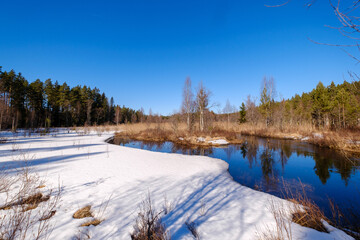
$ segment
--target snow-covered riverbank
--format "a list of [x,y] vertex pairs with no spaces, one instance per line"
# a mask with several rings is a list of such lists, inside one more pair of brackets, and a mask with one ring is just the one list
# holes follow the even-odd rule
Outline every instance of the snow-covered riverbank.
[[[233,181],[227,170],[228,166],[224,161],[207,157],[159,153],[108,144],[104,141],[114,134],[108,133],[99,136],[95,133],[81,136],[73,132],[64,131],[46,136],[14,137],[8,134],[8,141],[0,146],[0,163],[2,167],[13,168],[17,167],[23,160],[16,156],[25,152],[32,169],[46,180],[46,185],[55,187],[60,183],[63,188],[61,203],[53,219],[55,226],[50,239],[72,239],[82,228],[78,226],[83,223],[84,219],[73,219],[72,215],[78,209],[87,205],[92,205],[95,212],[103,207],[105,202],[110,199],[103,215],[105,219],[100,225],[88,227],[91,239],[130,239],[130,235],[138,210],[139,203],[150,193],[156,208],[160,210],[164,207],[164,195],[172,206],[172,210],[162,218],[173,239],[193,239],[192,235],[185,225],[186,221],[195,222],[201,239],[256,239],[256,232],[267,226],[271,228],[276,224],[268,207],[270,197],[280,201],[285,201],[240,185]],[[329,234],[292,224],[293,239],[351,239],[339,230],[331,229]]]

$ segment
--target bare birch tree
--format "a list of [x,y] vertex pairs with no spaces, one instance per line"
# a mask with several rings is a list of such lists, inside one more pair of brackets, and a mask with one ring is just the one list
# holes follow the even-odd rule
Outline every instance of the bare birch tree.
[[183,89],[183,96],[182,107],[181,109],[184,114],[186,114],[187,122],[187,127],[190,132],[191,128],[191,114],[193,113],[194,107],[194,96],[192,90],[190,77],[187,77],[187,79],[185,81]]
[[115,115],[115,119],[116,125],[118,125],[120,120],[120,118],[121,110],[119,106],[116,106]]
[[255,99],[252,98],[250,94],[249,96],[248,94],[247,99],[245,104],[246,108],[247,116],[247,121],[251,123],[251,124],[255,124],[257,121],[258,120],[257,115],[258,115],[256,107]]
[[227,100],[226,104],[223,110],[223,113],[226,114],[227,114],[227,123],[229,127],[230,121],[230,114],[234,112],[235,111],[235,107],[230,104],[229,100]]
[[152,123],[153,121],[153,117],[154,119],[152,110],[150,107],[147,121],[148,123]]
[[145,112],[143,107],[142,106],[140,110],[141,118],[140,116],[140,121],[142,124],[145,120]]
[[273,78],[273,77],[268,78],[264,77],[262,84],[262,86],[260,96],[260,110],[263,115],[265,119],[266,126],[268,126],[272,120],[273,116],[273,105],[276,94],[275,82]]

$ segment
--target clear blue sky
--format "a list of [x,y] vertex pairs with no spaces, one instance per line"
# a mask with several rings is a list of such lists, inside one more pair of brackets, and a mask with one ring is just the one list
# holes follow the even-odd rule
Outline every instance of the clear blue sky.
[[50,78],[61,83],[65,81],[72,86],[80,84],[99,88],[109,96],[113,96],[116,103],[138,109],[143,106],[146,112],[151,107],[154,113],[168,114],[180,108],[182,89],[186,77],[190,76],[195,87],[202,79],[205,86],[213,92],[212,101],[220,103],[223,107],[227,99],[234,105],[239,106],[248,94],[259,96],[261,81],[264,75],[275,77],[278,94],[286,98],[313,89],[320,80],[326,85],[333,81],[340,84],[347,75],[347,71],[357,71],[359,66],[339,48],[319,45],[310,42],[307,37],[323,42],[334,43],[347,43],[339,33],[323,26],[339,25],[327,1],[318,1],[310,10],[303,6],[304,0],[298,0],[280,8],[266,8],[264,4],[277,2],[268,0],[246,1],[187,1],[136,0],[132,1],[44,1],[12,0],[1,2],[1,11],[0,64],[4,70],[12,69],[23,74],[30,82],[38,78],[42,80]]

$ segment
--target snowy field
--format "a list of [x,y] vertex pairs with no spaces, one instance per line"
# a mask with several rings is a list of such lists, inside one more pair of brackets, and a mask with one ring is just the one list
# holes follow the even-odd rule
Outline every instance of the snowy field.
[[[207,157],[153,152],[108,144],[104,141],[111,137],[113,133],[105,133],[100,136],[94,132],[83,136],[64,130],[58,133],[41,136],[33,135],[29,137],[19,136],[15,137],[5,132],[0,133],[8,138],[7,142],[0,145],[0,165],[10,170],[15,169],[26,161],[30,163],[31,169],[45,180],[46,189],[56,188],[60,182],[62,189],[61,201],[53,218],[54,228],[50,239],[71,239],[86,228],[92,239],[129,239],[139,208],[140,202],[145,199],[149,191],[156,209],[163,210],[165,196],[171,208],[170,212],[162,218],[173,239],[195,239],[184,223],[194,221],[201,239],[256,239],[256,233],[265,227],[272,228],[276,225],[269,208],[269,199],[273,198],[277,201],[285,201],[240,185],[233,181],[227,170],[228,166],[224,161]],[[294,239],[352,239],[339,230],[327,226],[330,233],[323,233],[307,228],[292,223],[292,234]],[[99,226],[79,227],[86,219],[73,219],[74,212],[87,205],[92,205],[93,209],[105,219]],[[5,210],[1,210],[0,214],[4,214]],[[19,157],[26,155],[26,159]]]

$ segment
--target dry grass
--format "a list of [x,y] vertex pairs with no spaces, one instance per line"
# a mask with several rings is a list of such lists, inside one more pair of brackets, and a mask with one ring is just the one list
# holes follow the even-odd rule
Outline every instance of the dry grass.
[[307,197],[306,190],[305,191],[306,186],[300,182],[301,189],[294,192],[291,189],[290,183],[283,181],[284,197],[294,203],[290,210],[293,222],[305,227],[308,227],[317,230],[321,232],[327,232],[327,231],[322,222],[324,220],[330,222],[326,217],[322,210],[311,200]]
[[[238,134],[235,132],[220,128],[212,128],[206,132],[194,131],[188,132],[186,124],[182,123],[177,124],[176,129],[175,129],[173,124],[164,122],[166,123],[157,124],[153,123],[154,124],[132,124],[122,125],[119,131],[116,135],[117,137],[128,138],[144,141],[170,141],[180,145],[197,146],[207,147],[208,146],[217,145],[209,141],[224,139],[231,143],[242,143],[242,141],[238,138]],[[204,141],[200,141],[199,138],[205,139]]]
[[281,201],[277,201],[273,199],[270,199],[268,207],[274,218],[275,222],[275,228],[271,228],[267,225],[262,229],[256,231],[256,236],[258,240],[292,240],[292,229],[291,225],[292,223],[291,218],[289,215],[291,207],[291,203],[285,203]]
[[23,204],[37,204],[41,202],[46,201],[51,197],[49,196],[43,196],[43,194],[38,192],[38,193],[35,194],[28,197],[23,200]]
[[86,206],[78,210],[73,214],[73,218],[78,219],[80,219],[88,217],[93,217],[93,215],[91,211],[91,206],[89,205]]
[[43,215],[39,220],[40,221],[45,221],[49,219],[53,216],[55,215],[56,211],[57,210],[54,210],[50,211],[47,215]]
[[272,198],[269,203],[268,207],[274,218],[275,222],[275,228],[270,228],[269,226],[257,231],[257,239],[262,240],[292,240],[292,223],[295,223],[305,227],[311,228],[321,232],[328,232],[323,224],[323,220],[332,223],[326,217],[319,207],[311,200],[307,197],[304,185],[300,182],[302,188],[293,192],[290,184],[283,181],[284,198],[290,200],[287,202],[277,201]]
[[[360,211],[354,210],[354,209],[358,203],[356,202],[351,202],[345,207],[341,208],[330,199],[329,199],[332,215],[332,221],[333,225],[341,229],[351,236],[356,240],[360,240]],[[360,195],[360,192],[356,193]]]
[[146,199],[143,201],[139,207],[139,211],[137,216],[136,221],[133,227],[134,229],[130,235],[132,240],[169,240],[170,236],[166,230],[165,226],[161,221],[161,215],[163,211],[158,212],[154,209],[152,201],[149,193]]
[[21,206],[23,207],[23,211],[27,211],[35,209],[38,207],[39,203],[47,201],[50,199],[50,195],[44,196],[42,193],[38,192],[37,193],[33,193],[32,195],[25,197],[19,199],[15,201],[9,201],[11,202],[1,207],[0,206],[0,210],[8,210],[12,208],[17,206]]
[[[185,123],[179,123],[175,125],[170,122],[165,122],[161,123],[148,123],[124,124],[117,126],[107,127],[118,132],[116,136],[132,138],[136,140],[153,141],[170,141],[185,145],[198,145],[208,146],[211,144],[201,143],[197,141],[197,137],[203,137],[211,140],[220,139],[225,139],[231,143],[242,143],[240,135],[249,135],[270,138],[303,140],[315,145],[349,152],[360,153],[360,131],[345,130],[333,131],[324,129],[320,131],[310,124],[300,125],[285,125],[280,128],[277,126],[268,126],[260,123],[255,125],[250,123],[240,124],[233,122],[213,122],[211,126],[203,132],[195,130],[189,132]],[[193,129],[198,129],[198,126],[195,124]],[[185,139],[180,142],[179,138]]]
[[[17,174],[11,173],[5,170],[1,172],[0,183],[0,193],[4,198],[3,207],[0,208],[1,212],[0,225],[0,239],[6,239],[10,240],[15,239],[48,239],[52,231],[53,225],[50,218],[55,215],[57,206],[60,199],[61,190],[60,185],[56,193],[50,190],[49,194],[44,195],[36,187],[43,183],[38,176],[30,171],[28,167],[17,169]],[[19,152],[21,158],[26,158],[27,155]]]
[[275,126],[267,126],[264,124],[259,124],[255,125],[247,123],[245,124],[233,124],[232,129],[234,131],[242,134],[243,135],[251,135],[255,136],[264,137],[284,139],[306,139],[307,142],[323,147],[331,148],[340,150],[344,150],[350,152],[355,152],[360,153],[360,131],[352,130],[346,130],[342,129],[337,131],[325,130],[327,129],[320,130],[309,124],[305,125],[288,125],[284,126],[280,129]]
[[102,220],[97,219],[93,219],[91,220],[86,222],[80,225],[82,227],[87,227],[92,225],[95,226],[99,225],[102,221]]
[[[105,201],[101,203],[99,208],[97,209],[99,210],[94,213],[91,209],[91,205],[88,205],[78,210],[73,214],[73,218],[77,219],[90,218],[92,219],[88,220],[80,225],[80,227],[85,227],[92,226],[90,225],[96,226],[103,222],[105,220],[104,215],[105,212],[109,202],[111,198],[111,196],[110,196],[107,201]],[[84,231],[80,230],[78,236],[75,236],[75,239],[83,239],[82,236],[86,239],[90,238],[88,233],[84,234],[83,235]]]
[[38,207],[38,204],[30,204],[29,206],[28,204],[24,210],[25,211],[27,211],[35,209]]
[[327,147],[335,149],[343,150],[347,152],[349,152],[360,153],[360,131],[355,131],[345,130],[343,131],[338,131],[334,132],[332,131],[324,132],[323,134],[323,138],[318,139],[320,138],[313,137],[310,142],[316,144],[320,146]]

